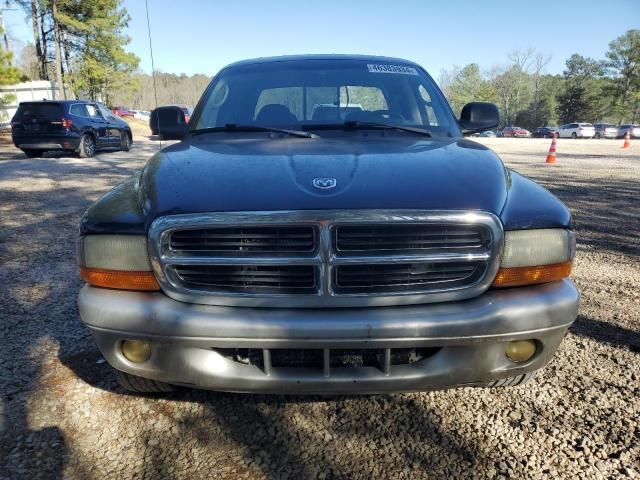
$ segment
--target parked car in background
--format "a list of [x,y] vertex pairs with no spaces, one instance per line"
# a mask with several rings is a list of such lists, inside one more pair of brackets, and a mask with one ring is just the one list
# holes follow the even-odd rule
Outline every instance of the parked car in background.
[[121,106],[117,106],[119,107],[114,107],[111,111],[116,115],[120,117],[132,117],[134,116],[133,112],[132,112],[125,107]]
[[193,113],[193,108],[189,106],[179,105],[179,106],[182,110],[184,113],[185,117],[185,121],[188,123]]
[[496,133],[495,132],[491,130],[487,130],[487,131],[473,133],[473,134],[469,136],[473,137],[496,137]]
[[527,138],[531,136],[531,133],[527,130],[520,127],[514,126],[506,126],[501,132],[501,137],[508,137]]
[[150,113],[149,111],[135,110],[131,110],[129,111],[133,113],[134,118],[142,120],[146,120],[148,121],[150,117]]
[[484,131],[479,134],[479,137],[483,137],[494,138],[497,136],[495,132],[491,130],[486,130],[488,131]]
[[560,126],[557,130],[559,138],[592,138],[595,134],[595,129],[593,125],[589,123],[571,123]]
[[621,124],[617,132],[617,138],[621,138],[625,137],[626,133],[629,132],[631,138],[640,138],[640,125],[634,124]]
[[535,138],[552,138],[555,136],[556,130],[555,128],[551,127],[539,127],[532,133],[532,137]]
[[[493,151],[462,136],[495,128],[500,121],[497,106],[482,102],[467,103],[457,120],[435,82],[419,65],[397,58],[343,55],[269,57],[239,62],[222,69],[213,79],[187,126],[180,107],[161,107],[156,112],[161,127],[172,127],[180,141],[152,155],[145,167],[92,205],[81,218],[77,252],[80,274],[87,283],[79,293],[79,314],[124,388],[140,392],[167,392],[176,384],[222,391],[286,394],[374,394],[465,386],[496,387],[519,385],[550,361],[577,314],[580,294],[569,277],[576,248],[570,210],[546,189],[505,166]],[[345,86],[357,87],[362,110],[334,120],[312,119],[313,105],[338,102]],[[302,90],[309,103],[297,101]]]
[[615,138],[618,133],[618,128],[616,125],[604,123],[594,123],[595,134],[595,138]]
[[11,122],[13,143],[29,157],[40,157],[46,151],[76,152],[82,157],[92,157],[97,149],[112,148],[128,151],[132,142],[132,133],[128,124],[115,116],[105,106],[98,103],[78,100],[69,100],[65,101],[51,101],[21,102]]

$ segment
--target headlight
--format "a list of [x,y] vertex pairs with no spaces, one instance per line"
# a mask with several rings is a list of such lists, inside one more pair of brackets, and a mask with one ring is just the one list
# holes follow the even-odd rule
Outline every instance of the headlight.
[[531,230],[509,231],[505,232],[505,245],[500,269],[497,274],[493,286],[496,287],[507,287],[552,282],[566,277],[571,273],[572,262],[575,255],[575,235],[572,231],[564,229],[541,229],[537,230]]
[[148,257],[146,236],[132,235],[88,235],[78,240],[78,259],[81,277],[90,285],[109,288],[132,290],[159,290],[159,286],[152,272]]

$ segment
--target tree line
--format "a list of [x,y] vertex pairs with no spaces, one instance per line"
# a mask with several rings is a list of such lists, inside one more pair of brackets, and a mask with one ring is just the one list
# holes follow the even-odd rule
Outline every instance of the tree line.
[[[7,0],[23,9],[33,30],[34,43],[24,48],[18,60],[19,72],[12,64],[11,55],[0,47],[0,84],[10,84],[21,80],[55,80],[66,97],[100,100],[111,106],[124,105],[134,109],[150,110],[157,104],[178,104],[195,105],[210,80],[207,76],[156,72],[155,89],[152,76],[138,70],[139,58],[125,49],[130,40],[124,33],[130,18],[120,0]],[[505,64],[484,70],[476,63],[444,70],[438,82],[457,114],[468,101],[478,100],[496,103],[500,109],[502,126],[517,125],[531,129],[541,126],[562,124],[577,121],[623,123],[640,121],[640,29],[628,31],[610,43],[604,59],[594,59],[575,54],[566,60],[566,67],[562,75],[550,75],[545,70],[551,58],[531,48],[511,51]]]
[[112,93],[112,105],[124,105],[136,110],[152,110],[156,104],[156,91],[157,89],[157,105],[186,105],[195,106],[210,81],[210,77],[202,74],[189,76],[185,74],[175,74],[156,71],[155,76],[156,89],[154,89],[154,81],[152,75],[140,72],[133,73],[131,77],[137,88],[130,90],[123,90]]
[[[125,49],[130,39],[124,33],[130,19],[126,9],[121,5],[121,0],[8,0],[13,4],[22,8],[33,30],[34,41],[23,48],[17,60],[21,80],[53,80],[59,87],[60,95],[65,98],[82,98],[102,101],[110,106],[124,105],[133,109],[150,110],[156,105],[153,77],[138,70],[139,58]],[[195,105],[210,79],[204,75],[188,75],[156,72],[157,104],[178,104]],[[12,83],[17,81],[14,76]]]
[[8,0],[23,9],[33,31],[34,43],[27,46],[19,62],[23,79],[56,81],[62,98],[89,98],[110,103],[114,93],[121,91],[133,91],[139,88],[132,75],[139,63],[139,58],[125,49],[130,40],[124,33],[130,19],[126,9],[121,6],[121,0]]
[[465,103],[475,100],[492,102],[498,105],[501,115],[501,126],[516,125],[530,129],[548,125],[552,126],[574,122],[608,122],[616,124],[640,121],[640,30],[630,30],[611,42],[604,59],[594,59],[575,54],[566,60],[566,67],[562,75],[551,75],[544,72],[551,58],[533,49],[517,50],[510,53],[506,64],[483,71],[477,63],[445,70],[441,73],[439,83],[455,112],[459,113]]

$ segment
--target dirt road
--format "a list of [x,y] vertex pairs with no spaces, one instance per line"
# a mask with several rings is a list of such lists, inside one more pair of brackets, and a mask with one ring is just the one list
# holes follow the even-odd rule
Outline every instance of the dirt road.
[[129,395],[121,390],[78,317],[76,298],[81,282],[75,270],[75,242],[78,222],[83,211],[103,193],[141,167],[158,145],[147,140],[135,144],[131,152],[102,153],[89,160],[66,157],[28,159],[8,145],[0,146],[0,461],[0,478],[399,478],[613,478],[640,477],[640,141],[625,151],[618,140],[560,140],[557,165],[543,164],[550,140],[480,139],[500,154],[507,165],[545,185],[572,208],[578,238],[578,253],[573,276],[583,295],[580,315],[552,363],[531,382],[521,387],[488,390],[467,388],[449,391],[386,396],[325,398],[252,396],[185,390],[164,398]]

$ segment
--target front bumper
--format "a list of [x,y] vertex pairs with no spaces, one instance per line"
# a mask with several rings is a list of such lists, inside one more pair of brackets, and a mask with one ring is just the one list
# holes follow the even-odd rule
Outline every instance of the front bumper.
[[[544,366],[552,357],[568,328],[577,316],[579,293],[570,279],[559,282],[531,287],[489,291],[479,297],[461,302],[395,307],[332,309],[275,309],[207,306],[177,302],[160,293],[144,293],[110,290],[86,286],[80,291],[79,306],[82,319],[91,330],[102,353],[113,367],[132,374],[169,383],[223,391],[274,393],[375,393],[425,390],[467,385],[485,385],[500,379],[524,374]],[[263,367],[231,360],[220,349],[258,349],[269,355],[273,349],[360,349],[433,348],[436,353],[421,360],[384,369],[369,366],[334,368]],[[526,363],[513,363],[504,354],[505,342],[519,339],[533,339],[539,344],[535,356]],[[134,364],[125,359],[120,350],[122,339],[141,339],[153,342],[151,358],[144,363]]]

